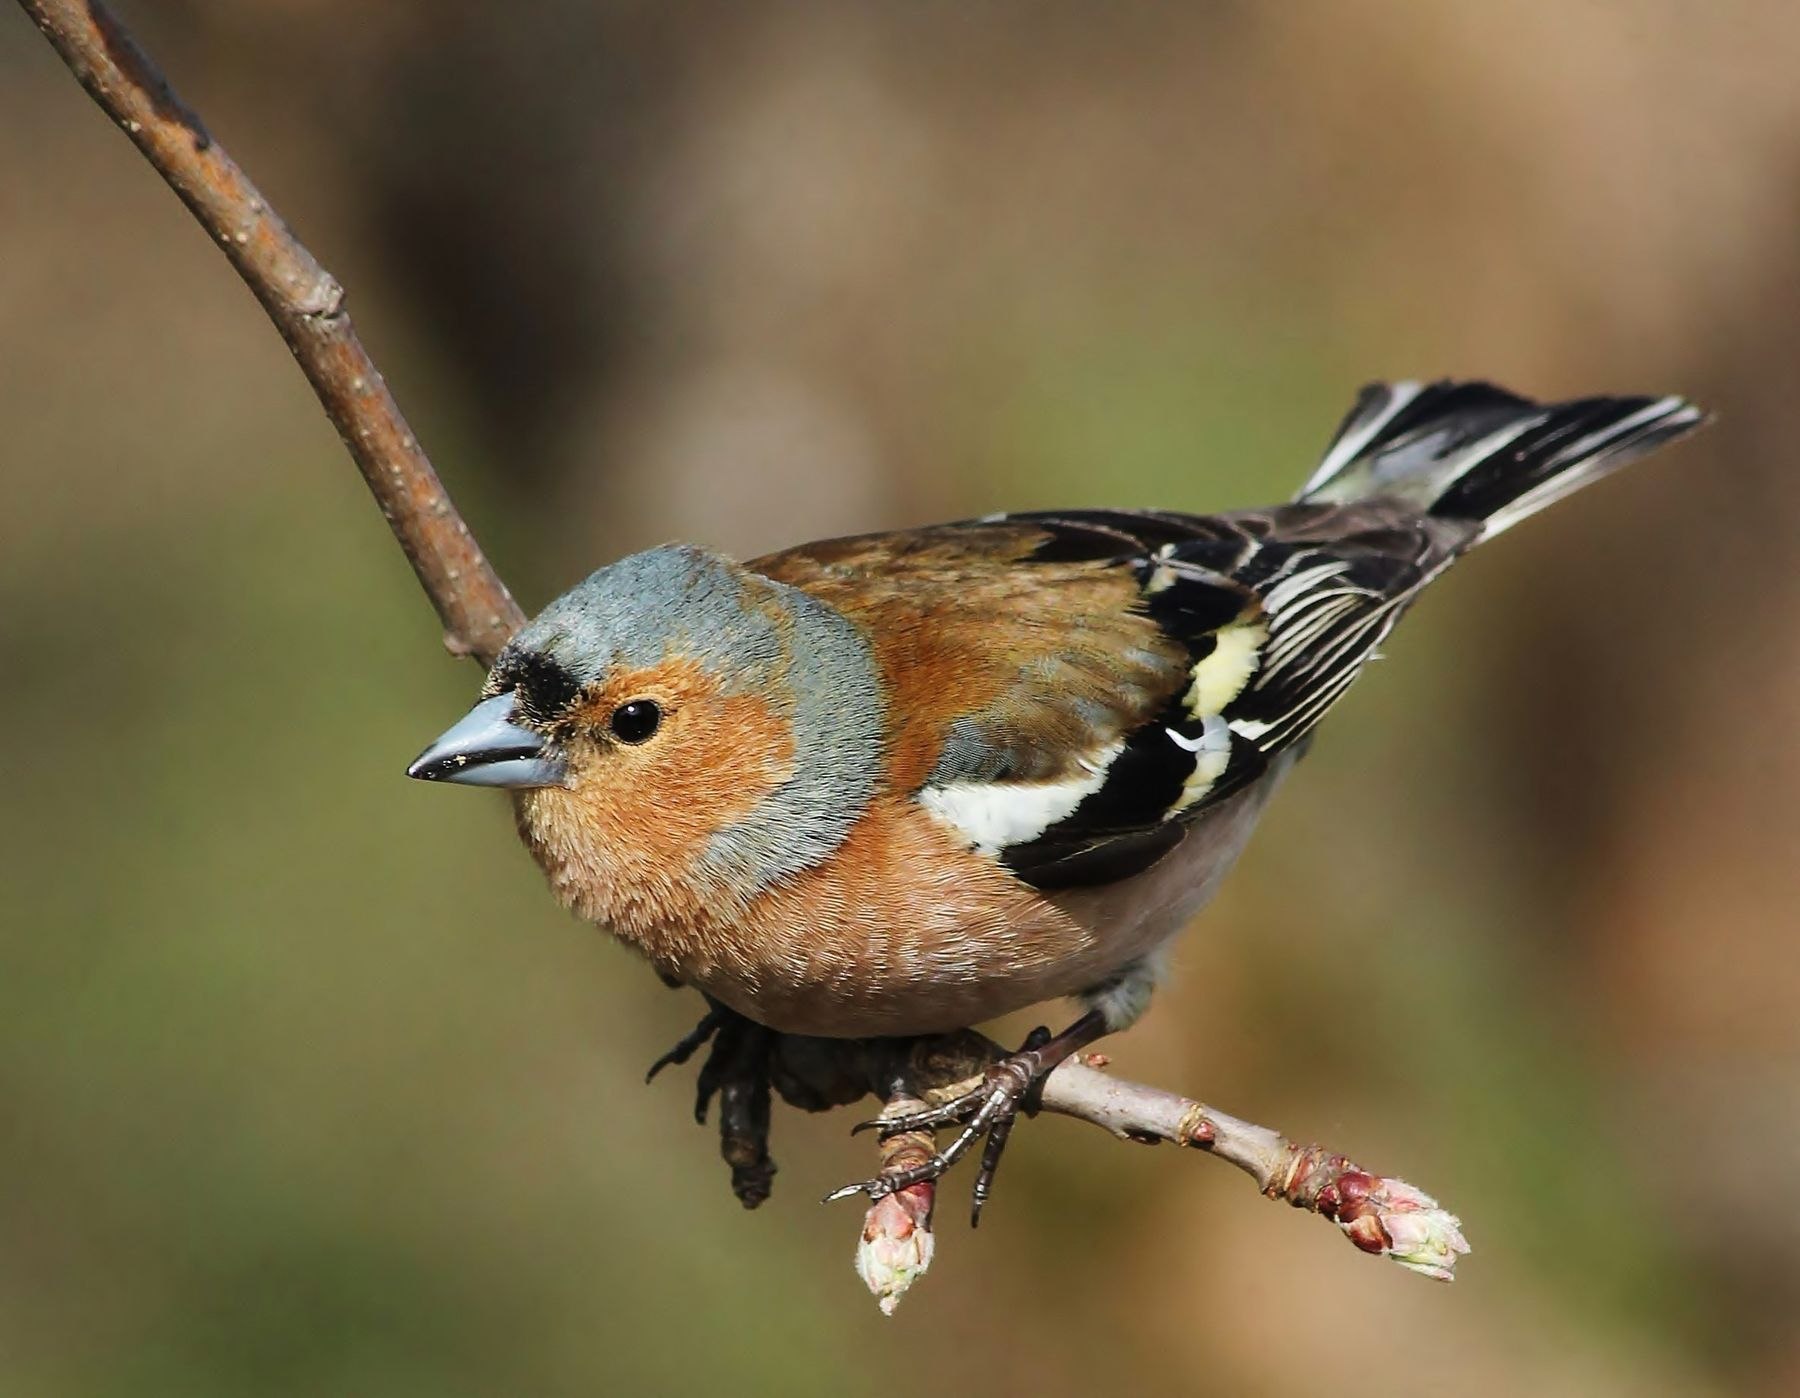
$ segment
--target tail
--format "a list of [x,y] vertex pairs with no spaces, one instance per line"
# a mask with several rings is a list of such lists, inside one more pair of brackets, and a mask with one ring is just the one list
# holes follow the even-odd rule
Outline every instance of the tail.
[[1396,497],[1433,516],[1480,522],[1475,541],[1490,538],[1567,495],[1695,428],[1706,419],[1702,411],[1679,397],[1597,397],[1552,404],[1537,403],[1486,383],[1444,381],[1424,386],[1411,382],[1368,385],[1339,429],[1322,462],[1299,496],[1301,500],[1340,503],[1371,497]]

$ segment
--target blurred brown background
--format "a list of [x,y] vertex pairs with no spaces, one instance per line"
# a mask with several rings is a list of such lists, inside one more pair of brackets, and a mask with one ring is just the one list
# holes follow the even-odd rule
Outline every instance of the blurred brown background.
[[124,16],[352,295],[359,324],[471,520],[528,608],[616,554],[679,535],[746,554],[807,536],[1028,506],[1263,504],[1295,488],[1363,379],[1482,374],[1535,394],[1684,390],[1719,413],[1709,432],[1510,535],[1431,596],[1335,718],[1117,1064],[1415,1179],[1463,1213],[1477,1251],[1450,1289],[1362,1259],[1323,1227],[1263,1203],[1225,1167],[1048,1120],[1022,1128],[981,1234],[961,1223],[966,1172],[947,1190],[938,1270],[885,1322],[848,1269],[857,1211],[814,1201],[870,1162],[848,1116],[778,1119],[776,1197],[741,1213],[678,1073],[645,1090],[641,1070],[696,1008],[550,902],[495,797],[405,783],[402,765],[470,699],[477,674],[441,654],[429,610],[277,337],[190,218],[79,92],[19,12],[0,13],[0,751],[0,1394],[38,1396],[887,1393],[1788,1394],[1800,1387],[1800,794],[1800,471],[1793,462],[1800,354],[1800,8],[1762,3],[736,4],[138,0]]

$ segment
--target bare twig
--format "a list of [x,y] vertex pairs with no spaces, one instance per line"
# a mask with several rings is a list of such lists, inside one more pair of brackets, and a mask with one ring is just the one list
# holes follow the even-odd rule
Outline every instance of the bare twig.
[[[125,131],[220,246],[274,322],[340,433],[444,624],[448,648],[488,665],[523,617],[473,539],[351,325],[341,286],[317,263],[100,0],[21,0],[22,5],[98,105]],[[1091,1122],[1124,1139],[1194,1146],[1249,1172],[1264,1194],[1333,1219],[1357,1246],[1443,1280],[1465,1247],[1455,1217],[1403,1182],[1370,1174],[1340,1155],[1309,1147],[1176,1094],[1111,1078],[1087,1063],[1061,1065],[1043,1086],[1042,1109]],[[721,1150],[733,1168],[734,1187],[747,1207],[766,1197],[774,1169],[766,1150],[770,1085],[793,1105],[816,1111],[876,1093],[892,1112],[945,1098],[978,1077],[1003,1050],[972,1031],[912,1040],[835,1041],[774,1035],[753,1026],[734,1039],[715,1023],[728,1051],[721,1060],[718,1038],[701,1083],[701,1107],[717,1092],[721,1102]],[[858,1266],[888,1309],[930,1261],[932,1187],[922,1185],[884,1199],[867,1214]],[[900,1136],[883,1143],[882,1169],[896,1170],[932,1148],[929,1137]],[[669,1061],[680,1061],[710,1033],[681,1045]]]
[[1043,1086],[1043,1109],[1090,1122],[1124,1139],[1152,1143],[1163,1141],[1203,1149],[1249,1173],[1263,1194],[1333,1220],[1359,1250],[1391,1257],[1408,1268],[1440,1280],[1451,1280],[1456,1257],[1469,1252],[1457,1217],[1439,1208],[1434,1199],[1402,1181],[1369,1173],[1341,1154],[1291,1141],[1277,1132],[1161,1089],[1115,1079],[1086,1063],[1070,1060],[1057,1068]]
[[24,8],[97,104],[122,128],[220,246],[280,332],[356,462],[444,625],[446,646],[488,665],[524,617],[472,537],[351,324],[342,287],[296,239],[266,200],[100,0],[20,0]]

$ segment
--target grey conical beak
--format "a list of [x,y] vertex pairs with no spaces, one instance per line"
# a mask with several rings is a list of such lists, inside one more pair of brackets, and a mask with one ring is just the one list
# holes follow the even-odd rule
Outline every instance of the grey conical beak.
[[407,769],[407,775],[416,779],[505,788],[537,788],[561,785],[565,772],[564,761],[553,745],[540,735],[512,722],[513,695],[509,693],[484,700],[428,747]]

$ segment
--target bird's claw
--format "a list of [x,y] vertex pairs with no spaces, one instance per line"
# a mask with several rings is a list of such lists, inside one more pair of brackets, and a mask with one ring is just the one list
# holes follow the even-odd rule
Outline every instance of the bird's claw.
[[874,1130],[884,1140],[906,1132],[935,1130],[952,1125],[960,1125],[981,1106],[986,1081],[984,1076],[983,1086],[962,1094],[941,1105],[906,1114],[878,1117],[861,1121],[852,1126],[850,1134],[857,1135]]
[[1019,1052],[991,1065],[976,1088],[937,1106],[859,1124],[853,1131],[876,1129],[884,1139],[906,1132],[935,1130],[958,1124],[963,1128],[945,1147],[919,1164],[842,1187],[826,1196],[827,1203],[863,1194],[872,1202],[915,1184],[937,1180],[980,1139],[986,1137],[972,1193],[971,1227],[978,1226],[995,1174],[1020,1109],[1032,1111],[1031,1095],[1046,1070],[1037,1050],[1050,1038],[1047,1030],[1035,1029]]

